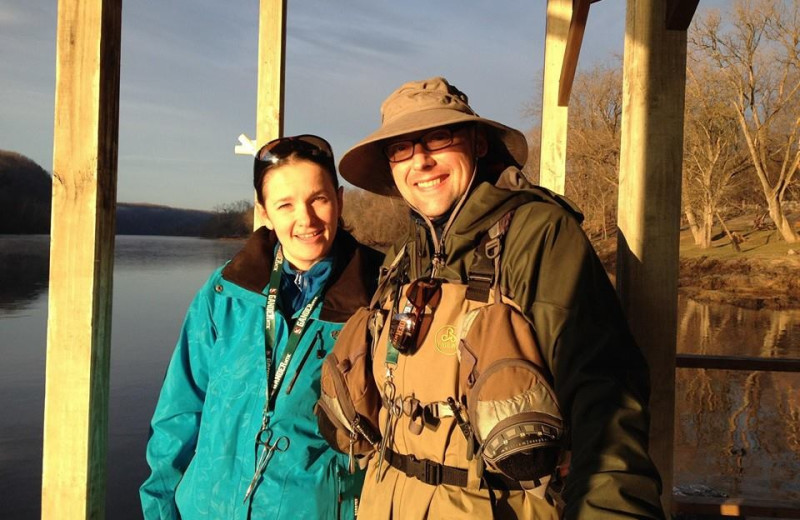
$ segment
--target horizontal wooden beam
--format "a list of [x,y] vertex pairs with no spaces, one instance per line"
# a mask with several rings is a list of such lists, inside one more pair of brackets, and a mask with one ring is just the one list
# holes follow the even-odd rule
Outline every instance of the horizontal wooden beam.
[[715,497],[692,497],[673,495],[673,512],[696,515],[703,515],[729,517],[740,517],[800,518],[800,502],[784,501],[774,501],[754,499]]
[[683,368],[754,371],[794,372],[800,372],[800,359],[790,358],[781,359],[777,358],[746,357],[740,356],[699,355],[690,354],[678,354],[676,358],[676,368]]

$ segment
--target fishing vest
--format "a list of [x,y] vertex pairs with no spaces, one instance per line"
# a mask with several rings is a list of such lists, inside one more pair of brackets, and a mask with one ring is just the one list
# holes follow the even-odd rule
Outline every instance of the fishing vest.
[[[558,465],[564,460],[565,424],[531,325],[515,305],[501,294],[499,277],[504,237],[514,214],[511,210],[489,229],[476,248],[466,284],[459,280],[426,281],[424,303],[411,301],[419,295],[408,295],[415,281],[407,279],[408,256],[403,248],[383,274],[372,304],[346,325],[323,368],[318,414],[322,432],[335,448],[351,454],[351,459],[370,460],[366,479],[383,480],[389,467],[431,486],[448,485],[477,490],[488,489],[494,513],[495,492],[524,491],[557,507],[559,499]],[[400,354],[393,346],[413,326],[414,341],[411,349]]]

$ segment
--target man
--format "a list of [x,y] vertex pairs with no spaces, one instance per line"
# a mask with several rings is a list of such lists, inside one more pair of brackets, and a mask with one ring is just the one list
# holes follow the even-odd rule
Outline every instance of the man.
[[[340,172],[350,183],[380,195],[401,196],[411,209],[411,231],[387,255],[387,270],[396,282],[382,296],[386,318],[379,341],[374,342],[373,372],[384,403],[379,420],[383,442],[369,464],[359,512],[366,518],[591,518],[665,518],[660,503],[661,480],[647,453],[649,383],[646,364],[631,336],[607,276],[580,226],[581,215],[564,199],[527,183],[519,170],[527,158],[527,143],[521,132],[477,115],[468,104],[467,96],[441,77],[403,84],[383,102],[381,127],[346,153],[340,163]],[[524,426],[503,429],[499,444],[486,441],[486,409],[477,390],[481,383],[464,377],[464,363],[472,362],[472,376],[481,374],[479,361],[527,334],[535,345],[515,367],[542,366],[539,379],[509,369],[500,384],[519,394],[490,402],[493,412],[525,402],[509,418]],[[503,304],[502,319],[484,326],[485,332],[469,332],[478,309],[493,302]],[[513,445],[517,451],[503,462],[503,445]],[[527,409],[528,400],[538,401],[544,409]],[[531,472],[532,465],[548,466],[544,472]],[[560,477],[566,475],[563,493],[559,492]],[[492,415],[496,427],[504,426],[498,416]],[[550,387],[557,402],[547,402]],[[517,382],[528,376],[532,386]]]

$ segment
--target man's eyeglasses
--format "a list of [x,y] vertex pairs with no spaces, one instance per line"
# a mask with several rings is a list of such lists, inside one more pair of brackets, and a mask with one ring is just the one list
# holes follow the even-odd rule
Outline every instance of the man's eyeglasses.
[[305,134],[297,136],[279,138],[266,143],[257,153],[255,157],[257,162],[268,163],[261,166],[272,165],[294,153],[308,157],[323,159],[327,161],[333,161],[333,155],[331,146],[325,139],[311,134]]
[[408,139],[392,142],[384,147],[384,153],[390,162],[401,162],[410,159],[414,154],[415,143],[420,143],[426,151],[432,152],[444,149],[454,144],[454,133],[464,126],[460,127],[442,127],[434,129],[426,133],[415,139]]
[[393,347],[401,353],[407,353],[415,351],[418,346],[418,340],[421,336],[422,320],[426,306],[436,307],[441,297],[441,279],[418,279],[411,283],[406,292],[407,304],[402,312],[396,312],[392,315],[389,335],[389,339]]

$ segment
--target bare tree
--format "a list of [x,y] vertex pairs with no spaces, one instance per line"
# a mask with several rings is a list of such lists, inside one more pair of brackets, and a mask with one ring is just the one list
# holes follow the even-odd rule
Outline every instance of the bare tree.
[[527,132],[526,137],[528,144],[528,156],[525,164],[522,169],[525,176],[534,184],[538,184],[540,180],[541,141],[541,125],[532,128]]
[[607,238],[611,227],[615,226],[620,149],[620,135],[622,108],[622,88],[621,67],[601,64],[576,77],[571,96],[569,116],[569,142],[567,160],[567,195],[574,199],[585,210],[587,231],[600,234],[602,238]]
[[214,237],[245,237],[249,235],[253,226],[253,203],[248,200],[240,200],[235,202],[216,205],[214,211],[214,216],[205,227],[204,235]]
[[[687,71],[683,177],[683,193],[684,211],[696,244],[705,249],[711,246],[714,219],[721,213],[731,194],[736,176],[747,169],[749,157],[739,130],[739,125],[736,113],[729,101],[732,95],[723,73],[702,54],[693,49],[689,54]],[[720,216],[720,225],[725,225]]]
[[800,165],[800,147],[798,141],[800,134],[800,2],[773,0],[736,0],[730,23],[723,23],[718,12],[713,11],[698,19],[689,44],[706,54],[724,74],[733,94],[731,101],[750,156],[751,162],[767,203],[769,214],[784,239],[791,244],[800,241],[800,237],[786,217],[783,206],[785,198]]
[[344,192],[343,218],[345,228],[352,233],[355,238],[368,245],[384,250],[408,232],[408,207],[401,199],[376,195],[358,188],[347,188]]

